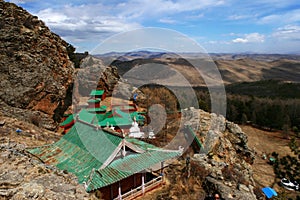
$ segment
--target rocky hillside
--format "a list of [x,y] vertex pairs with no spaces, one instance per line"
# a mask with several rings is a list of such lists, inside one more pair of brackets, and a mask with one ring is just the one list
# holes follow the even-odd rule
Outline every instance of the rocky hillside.
[[71,102],[67,97],[71,95],[74,68],[72,63],[69,59],[66,48],[68,44],[58,36],[50,31],[41,20],[14,4],[5,2],[0,0],[0,111],[7,116],[17,117],[31,122],[48,129],[55,129],[62,115]]
[[255,158],[254,151],[249,148],[247,144],[247,137],[238,125],[228,121],[222,116],[208,113],[198,109],[191,108],[183,111],[183,120],[195,130],[197,137],[201,140],[202,146],[201,150],[195,154],[187,152],[186,158],[190,156],[190,160],[188,164],[186,159],[180,160],[172,165],[167,172],[167,176],[170,182],[163,190],[157,193],[157,200],[161,196],[165,197],[168,196],[172,199],[203,199],[207,196],[215,192],[220,193],[224,199],[238,199],[251,200],[256,199],[255,191],[256,184],[253,178],[252,164]]
[[[247,138],[238,125],[227,121],[224,117],[208,113],[198,109],[188,109],[183,112],[183,120],[194,129],[200,122],[200,128],[196,133],[203,145],[203,149],[195,154],[188,150],[184,156],[173,162],[165,169],[166,183],[163,187],[153,191],[142,197],[143,200],[164,199],[176,200],[177,199],[203,199],[210,194],[214,192],[218,192],[226,199],[240,199],[251,200],[256,199],[255,194],[255,184],[251,164],[254,158],[253,151],[247,147]],[[84,190],[83,186],[78,184],[75,176],[64,171],[60,171],[54,167],[42,163],[36,158],[26,152],[26,148],[52,143],[58,140],[61,136],[56,133],[39,128],[31,124],[11,118],[4,117],[0,115],[0,121],[5,121],[4,126],[0,126],[0,198],[9,199],[91,199],[95,198],[95,194],[87,194]],[[16,128],[22,130],[21,132],[16,132]],[[190,161],[186,162],[188,157],[190,157]]]
[[93,199],[93,194],[86,193],[83,186],[79,185],[75,176],[67,173],[51,166],[48,166],[42,163],[35,157],[26,152],[26,148],[48,144],[56,141],[60,138],[59,134],[37,127],[32,124],[12,118],[5,117],[0,115],[0,121],[5,121],[4,125],[0,127],[0,199]]

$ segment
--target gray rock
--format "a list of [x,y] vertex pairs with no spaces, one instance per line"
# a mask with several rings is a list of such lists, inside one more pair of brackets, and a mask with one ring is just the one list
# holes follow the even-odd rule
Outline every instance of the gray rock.
[[[78,184],[74,175],[62,172],[52,167],[52,169],[46,165],[39,162],[24,151],[24,146],[11,141],[8,143],[1,143],[0,155],[6,155],[1,158],[5,161],[0,167],[0,197],[6,199],[13,199],[17,200],[22,199],[63,199],[61,200],[70,199],[90,199],[94,194],[89,194],[84,190],[83,186]],[[6,152],[11,152],[9,157]]]

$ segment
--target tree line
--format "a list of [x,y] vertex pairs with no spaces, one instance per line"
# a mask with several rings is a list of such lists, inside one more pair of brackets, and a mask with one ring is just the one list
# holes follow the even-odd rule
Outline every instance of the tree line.
[[300,128],[300,99],[277,99],[263,98],[235,95],[227,95],[227,118],[232,121],[242,124],[249,123],[262,127],[266,127],[270,129],[277,129],[286,131],[292,128],[296,130]]
[[[244,95],[229,93],[227,93],[226,98],[226,118],[229,120],[239,124],[246,124],[246,123],[271,130],[282,130],[286,132],[293,131],[297,134],[299,134],[300,126],[300,98],[273,97],[267,97],[261,96],[259,97],[251,95]],[[210,96],[207,90],[202,88],[200,90],[198,87],[197,94],[199,102],[199,108],[209,112],[211,111]],[[297,93],[297,90],[293,92]]]
[[[298,135],[300,131],[300,98],[296,98],[293,94],[291,98],[280,96],[273,95],[270,97],[261,95],[257,96],[244,94],[226,93],[226,100],[226,117],[228,120],[240,124],[250,124],[262,128],[270,130],[281,130],[287,133],[293,131]],[[169,113],[193,106],[195,106],[194,99],[190,97],[193,95],[189,90],[185,90],[181,88],[172,88],[173,91],[177,90],[176,95],[169,89],[158,85],[149,85],[145,87],[140,88],[147,97],[147,101],[143,103],[151,104],[156,103],[163,104],[165,107],[167,112]],[[194,88],[194,89],[198,102],[198,107],[204,111],[211,112],[211,102],[210,95],[207,88],[199,88]],[[290,87],[292,85],[287,83],[286,87]],[[278,84],[278,82],[272,82],[270,83]],[[178,95],[181,98],[179,102]],[[263,89],[260,94],[264,93]],[[270,84],[269,80],[266,84]],[[297,90],[293,92],[297,94]],[[259,82],[260,86],[263,83]],[[253,82],[250,86],[253,87]],[[268,94],[270,94],[269,90]]]

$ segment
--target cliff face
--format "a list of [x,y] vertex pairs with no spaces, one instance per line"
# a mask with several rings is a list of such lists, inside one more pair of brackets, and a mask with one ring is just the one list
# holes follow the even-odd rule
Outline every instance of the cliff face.
[[34,123],[48,129],[55,129],[63,113],[71,103],[70,94],[72,87],[72,78],[74,70],[72,62],[69,60],[66,48],[67,43],[58,36],[50,31],[43,22],[36,17],[14,4],[0,1],[0,106],[0,111],[5,115],[20,118]]
[[216,192],[220,193],[226,199],[250,199],[248,200],[256,199],[254,192],[256,185],[253,176],[252,166],[255,156],[254,151],[249,148],[247,144],[248,140],[246,135],[238,125],[226,120],[223,116],[209,113],[203,111],[198,109],[189,109],[184,112],[184,118],[188,125],[195,128],[199,122],[200,128],[196,133],[197,137],[201,140],[202,146],[199,154],[195,154],[191,159],[194,165],[199,166],[201,169],[206,171],[205,181],[202,186],[205,191],[209,194]]

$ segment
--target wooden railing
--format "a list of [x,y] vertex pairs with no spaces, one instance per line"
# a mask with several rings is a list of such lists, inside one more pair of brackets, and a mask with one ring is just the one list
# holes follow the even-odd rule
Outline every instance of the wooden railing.
[[[144,192],[143,190],[143,186],[140,186],[131,190],[126,193],[122,194],[121,199],[124,200],[128,200],[135,199],[135,198],[144,194],[148,191],[149,191],[155,188],[163,183],[163,177],[161,176],[158,177],[144,184]],[[119,200],[120,198],[121,197],[117,197],[113,200]]]

